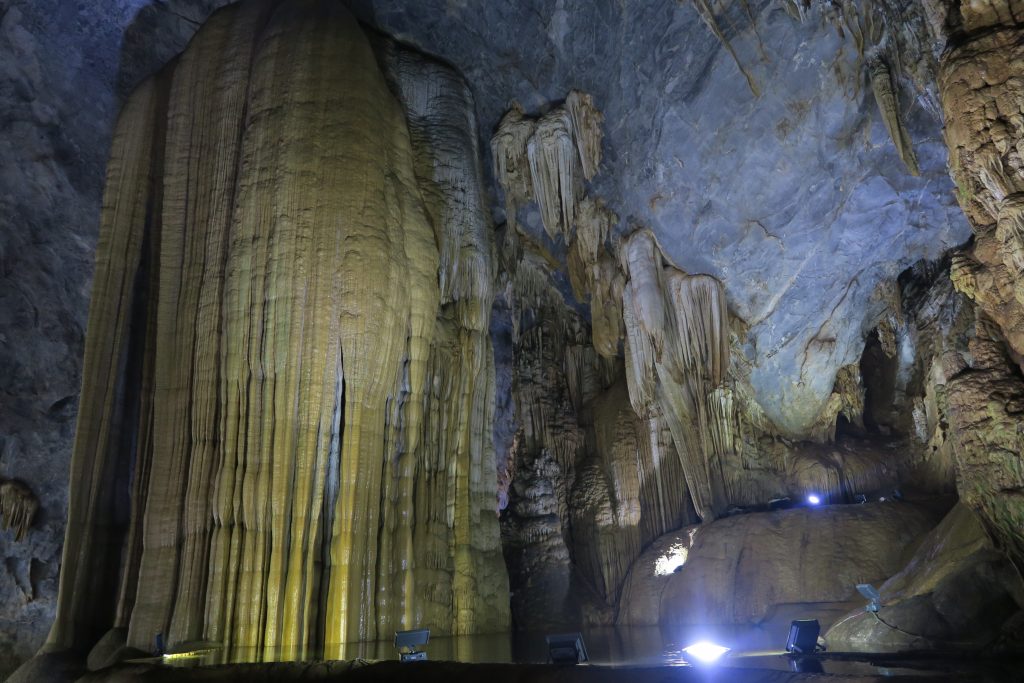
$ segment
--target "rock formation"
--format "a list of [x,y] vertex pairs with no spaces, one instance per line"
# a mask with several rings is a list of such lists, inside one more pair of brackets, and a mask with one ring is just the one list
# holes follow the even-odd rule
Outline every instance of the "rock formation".
[[8,480],[0,482],[0,518],[4,529],[11,531],[16,541],[23,540],[32,524],[38,507],[38,500],[27,486],[22,482]]
[[[269,0],[234,5],[209,19],[183,56],[131,96],[118,122],[108,174],[87,345],[58,612],[49,647],[87,646],[108,628],[127,628],[128,645],[148,650],[159,633],[168,644],[205,638],[270,658],[293,657],[320,643],[342,658],[346,642],[387,636],[396,628],[425,626],[443,633],[471,633],[506,628],[508,616],[494,499],[496,469],[491,435],[494,371],[489,336],[492,249],[480,195],[480,172],[471,101],[458,77],[392,46],[385,56],[393,93],[366,38],[347,12],[330,2],[280,3]],[[132,501],[127,521],[111,506],[111,489]]]
[[[1024,247],[1020,230],[1024,174],[1024,87],[1021,83],[1021,64],[1024,57],[1019,26],[1004,26],[1001,17],[1024,13],[1014,0],[965,8],[964,23],[977,31],[952,47],[943,58],[939,84],[946,120],[946,141],[950,149],[950,170],[957,187],[957,196],[975,231],[975,243],[958,267],[958,283],[997,324],[1016,354],[1024,353],[1024,292],[1018,293]],[[970,285],[964,274],[971,271]]]
[[[624,590],[618,622],[625,624],[758,624],[772,620],[781,606],[786,608],[782,626],[788,626],[788,619],[828,614],[836,609],[845,613],[847,603],[856,596],[855,584],[882,580],[902,568],[922,536],[936,523],[933,515],[923,508],[901,503],[874,503],[865,505],[794,509],[775,513],[754,513],[715,521],[691,532],[676,532],[651,547],[634,564]],[[687,549],[686,558],[669,572],[658,572],[658,563],[673,542]],[[802,605],[803,613],[793,612],[793,605]]]
[[838,651],[884,651],[977,649],[990,644],[998,637],[1007,620],[1024,605],[1024,582],[1004,556],[993,547],[979,520],[966,506],[958,505],[924,539],[906,566],[879,586],[883,608],[876,614],[859,609],[841,619],[825,634],[828,648]]
[[577,204],[581,196],[583,179],[592,180],[601,161],[602,115],[596,108],[590,95],[575,90],[570,92],[563,104],[546,113],[535,121],[524,118],[523,108],[517,103],[505,114],[491,142],[495,176],[505,192],[507,217],[510,225],[515,228],[518,208],[531,197],[536,199],[541,211],[544,230],[553,241],[562,234],[569,243],[575,229]]
[[[959,488],[966,504],[978,511],[1001,545],[1019,562],[1024,561],[1024,542],[1021,538],[1022,513],[1019,497],[1024,482],[1017,424],[1024,387],[1018,373],[1024,345],[1024,294],[1019,293],[1024,255],[1021,227],[1024,203],[1024,51],[1022,45],[1024,5],[1017,0],[997,0],[993,2],[962,4],[948,13],[939,37],[950,41],[942,60],[938,83],[947,122],[945,136],[950,151],[949,168],[957,187],[957,196],[976,234],[973,246],[954,263],[953,278],[957,288],[975,301],[980,311],[967,355],[946,364],[950,410],[955,431],[953,446],[957,459]],[[1011,355],[1003,350],[1004,339]]]
[[626,375],[631,403],[639,416],[650,417],[655,402],[667,422],[678,452],[683,459],[683,471],[697,512],[707,521],[722,514],[727,507],[721,458],[732,451],[731,405],[728,393],[718,392],[729,364],[728,313],[720,283],[708,276],[692,276],[664,263],[660,246],[649,232],[640,231],[632,235],[620,248],[620,258],[628,278],[623,297],[623,318],[626,330]]

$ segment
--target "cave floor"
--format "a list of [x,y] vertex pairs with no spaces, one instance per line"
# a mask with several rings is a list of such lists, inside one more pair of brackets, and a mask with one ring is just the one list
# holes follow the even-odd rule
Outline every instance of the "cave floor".
[[1018,680],[1020,662],[1005,662],[965,668],[957,662],[934,663],[927,669],[909,669],[889,656],[888,667],[876,661],[876,673],[802,673],[775,669],[728,667],[658,667],[602,666],[598,665],[569,667],[537,664],[473,664],[453,662],[421,662],[404,664],[397,661],[239,664],[186,668],[124,664],[82,677],[80,683],[119,682],[172,683],[195,681],[211,683],[289,681],[337,681],[341,683],[388,683],[392,681],[417,681],[427,683],[466,683],[484,681],[491,683],[616,683],[620,681],[643,683],[783,683],[805,681],[841,681],[848,683],[907,681],[956,681],[984,683]]

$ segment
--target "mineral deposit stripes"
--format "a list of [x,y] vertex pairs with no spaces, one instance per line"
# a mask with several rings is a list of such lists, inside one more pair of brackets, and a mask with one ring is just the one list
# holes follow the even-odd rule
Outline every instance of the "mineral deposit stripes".
[[[50,638],[53,645],[90,645],[105,627],[128,626],[128,644],[148,651],[159,632],[168,644],[204,638],[285,658],[322,643],[328,656],[343,656],[343,642],[387,637],[394,629],[424,626],[440,633],[488,632],[508,628],[508,590],[495,515],[492,431],[494,374],[488,330],[494,253],[482,197],[472,102],[460,77],[397,46],[390,78],[402,85],[416,133],[411,137],[404,105],[391,94],[369,43],[351,16],[333,2],[257,0],[225,8],[204,25],[182,57],[131,97],[120,120],[110,166],[89,336],[59,616]],[[120,548],[96,542],[110,525],[100,501],[118,462],[110,447],[124,370],[116,361],[125,353],[141,354],[144,380],[128,394],[140,403],[138,433],[130,526],[119,571]],[[129,332],[134,281],[153,278],[144,310],[153,312],[153,325]],[[115,596],[88,590],[99,572],[120,577]],[[424,102],[410,79],[422,78],[452,96]],[[119,596],[118,622],[104,622],[102,604]],[[443,153],[447,175],[416,174]],[[142,259],[142,244],[151,244],[155,257]]]

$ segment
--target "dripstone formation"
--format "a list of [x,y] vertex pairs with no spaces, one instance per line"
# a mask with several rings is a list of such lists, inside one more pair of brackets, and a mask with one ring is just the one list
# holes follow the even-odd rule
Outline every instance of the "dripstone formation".
[[446,69],[382,44],[383,74],[372,46],[348,12],[331,2],[276,3],[256,0],[222,10],[206,23],[180,58],[133,93],[118,120],[108,172],[85,360],[59,606],[49,645],[54,648],[88,644],[109,628],[127,629],[127,645],[148,650],[159,633],[169,643],[206,639],[280,658],[295,658],[317,643],[343,659],[345,642],[385,637],[402,627],[425,626],[443,633],[484,632],[508,627],[507,582],[498,544],[492,423],[494,370],[488,330],[493,262],[470,99],[463,83]]

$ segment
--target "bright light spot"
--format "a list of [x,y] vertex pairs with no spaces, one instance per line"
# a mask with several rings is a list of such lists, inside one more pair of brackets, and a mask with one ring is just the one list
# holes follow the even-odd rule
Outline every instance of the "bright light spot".
[[808,503],[812,505],[817,505],[821,503],[821,498],[815,494],[810,494],[807,499]]
[[684,652],[702,662],[707,663],[711,663],[716,661],[731,649],[706,641],[700,641],[683,649]]
[[688,548],[679,542],[670,546],[667,552],[656,560],[655,569],[656,575],[661,576],[672,574],[685,564],[688,556]]

